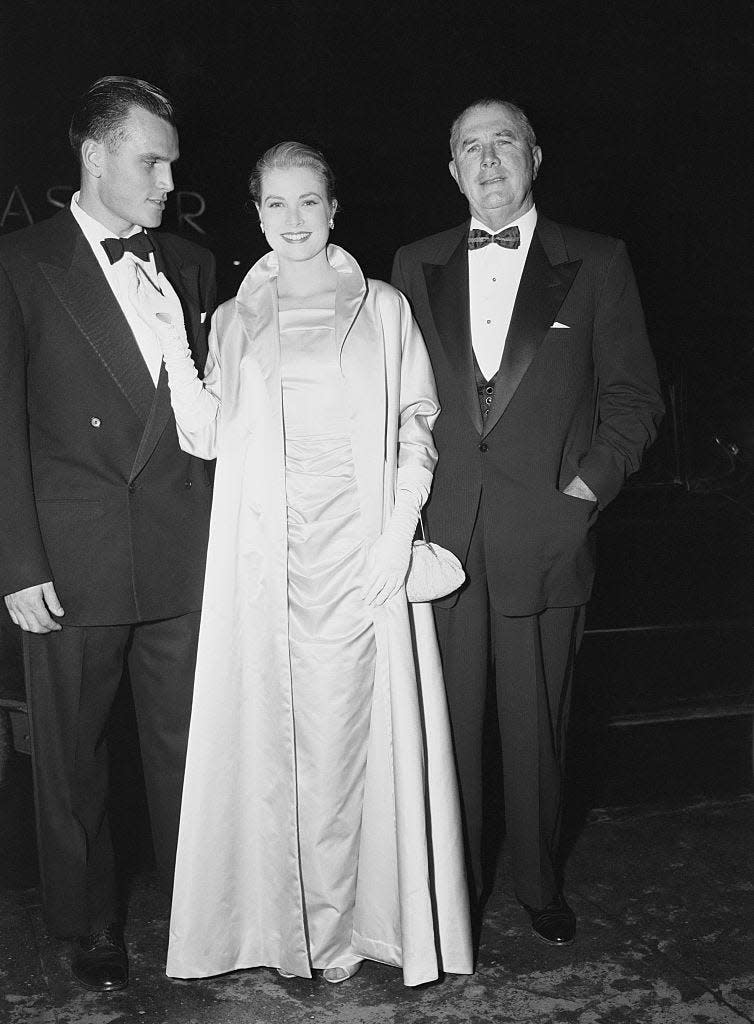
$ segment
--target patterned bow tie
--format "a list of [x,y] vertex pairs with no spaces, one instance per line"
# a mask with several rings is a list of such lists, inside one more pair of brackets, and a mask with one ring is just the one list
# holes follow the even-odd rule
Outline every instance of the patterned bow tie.
[[520,233],[518,225],[506,228],[495,234],[491,234],[484,230],[475,228],[470,230],[468,238],[468,249],[473,251],[484,247],[492,242],[504,248],[515,249],[520,246]]
[[130,252],[143,261],[149,261],[149,255],[154,249],[154,244],[146,233],[142,231],[127,238],[112,237],[101,241],[111,265],[119,261],[126,252]]

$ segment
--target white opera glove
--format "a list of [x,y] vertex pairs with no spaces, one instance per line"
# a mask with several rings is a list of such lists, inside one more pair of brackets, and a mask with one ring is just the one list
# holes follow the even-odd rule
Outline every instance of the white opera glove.
[[391,517],[385,530],[368,552],[366,566],[366,583],[363,594],[365,602],[372,606],[382,605],[399,591],[407,576],[412,552],[412,545],[421,507],[421,496],[415,489],[399,488]]
[[134,264],[135,273],[129,283],[129,299],[133,308],[148,327],[155,332],[161,345],[165,342],[170,345],[176,338],[185,340],[185,332],[183,312],[179,298],[164,273],[159,272],[156,285],[135,259]]
[[158,338],[167,370],[172,403],[177,420],[190,420],[207,402],[202,382],[199,378],[187,340],[181,303],[174,289],[164,274],[160,271],[156,286],[145,272],[135,263],[136,273],[129,287],[129,299],[140,317]]

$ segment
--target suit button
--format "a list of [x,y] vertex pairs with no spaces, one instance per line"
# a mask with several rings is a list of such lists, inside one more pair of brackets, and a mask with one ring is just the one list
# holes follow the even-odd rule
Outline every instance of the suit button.
[[90,423],[92,427],[97,428],[101,427],[101,422],[100,418],[95,416],[91,418]]
[[488,446],[485,442],[481,442],[478,447],[480,452],[485,453],[488,451]]
[[134,493],[136,489],[136,484],[132,482],[128,484],[128,489],[129,493]]
[[191,480],[188,480],[184,481],[184,487],[189,490],[192,486],[192,482]]

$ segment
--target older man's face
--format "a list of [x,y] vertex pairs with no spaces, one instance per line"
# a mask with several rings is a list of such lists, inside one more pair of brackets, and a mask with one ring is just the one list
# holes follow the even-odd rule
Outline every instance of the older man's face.
[[465,114],[459,127],[459,134],[449,169],[460,190],[467,198],[471,214],[494,231],[499,230],[515,220],[533,206],[531,191],[541,160],[541,149],[537,146],[531,147],[527,142],[520,127],[504,105],[495,105],[474,107]]

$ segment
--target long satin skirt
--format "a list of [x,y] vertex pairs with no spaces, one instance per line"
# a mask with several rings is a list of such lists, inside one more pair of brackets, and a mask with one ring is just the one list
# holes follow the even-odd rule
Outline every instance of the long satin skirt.
[[349,965],[357,960],[350,949],[375,659],[375,641],[371,615],[360,594],[363,581],[364,543],[349,436],[335,431],[344,427],[340,374],[334,356],[332,332],[288,333],[284,341],[284,372],[286,407],[286,480],[288,517],[289,635],[296,759],[300,861],[311,966],[317,968]]

